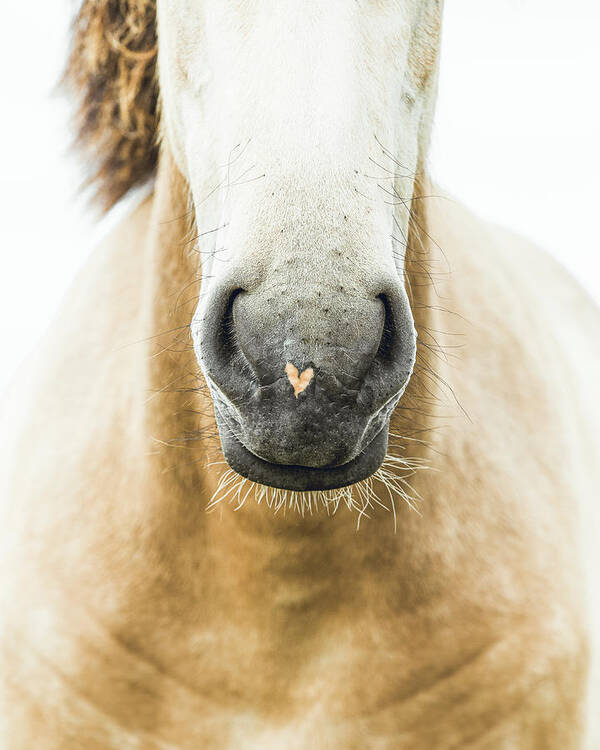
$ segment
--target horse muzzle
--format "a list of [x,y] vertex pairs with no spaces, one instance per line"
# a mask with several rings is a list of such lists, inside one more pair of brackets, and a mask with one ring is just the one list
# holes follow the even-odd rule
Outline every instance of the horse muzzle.
[[416,336],[407,296],[397,279],[385,279],[369,290],[356,284],[333,284],[321,280],[302,284],[264,282],[251,290],[231,281],[219,284],[199,310],[193,324],[194,343],[199,362],[211,390],[223,452],[229,465],[243,476],[261,484],[297,491],[326,490],[349,485],[367,478],[379,468],[386,455],[390,417],[412,374],[416,350]]

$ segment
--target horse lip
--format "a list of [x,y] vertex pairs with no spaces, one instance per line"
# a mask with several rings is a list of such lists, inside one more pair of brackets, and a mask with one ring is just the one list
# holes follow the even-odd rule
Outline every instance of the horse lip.
[[244,446],[225,421],[220,427],[219,431],[224,455],[231,468],[241,475],[259,484],[270,486],[276,488],[300,492],[334,490],[362,481],[372,475],[381,465],[387,452],[388,434],[388,422],[356,458],[342,465],[329,468],[315,468],[271,463],[257,456]]

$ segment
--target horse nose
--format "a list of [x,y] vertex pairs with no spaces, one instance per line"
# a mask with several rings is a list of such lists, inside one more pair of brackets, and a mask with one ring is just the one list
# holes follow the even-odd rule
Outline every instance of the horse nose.
[[319,378],[315,378],[315,386],[325,379],[338,381],[340,389],[357,391],[372,363],[382,342],[386,326],[386,307],[382,299],[349,294],[341,286],[336,293],[326,289],[296,289],[270,290],[254,293],[238,293],[231,307],[232,317],[229,323],[237,344],[261,386],[269,385],[284,376],[293,382],[295,367],[301,375],[308,367],[319,373]]
[[266,282],[251,290],[232,284],[217,289],[200,322],[195,337],[200,362],[213,394],[220,431],[227,430],[255,456],[272,464],[302,467],[335,467],[353,461],[382,429],[411,375],[415,352],[415,335],[406,295],[398,280],[393,277],[368,290],[355,283],[328,284],[320,282],[272,285]]

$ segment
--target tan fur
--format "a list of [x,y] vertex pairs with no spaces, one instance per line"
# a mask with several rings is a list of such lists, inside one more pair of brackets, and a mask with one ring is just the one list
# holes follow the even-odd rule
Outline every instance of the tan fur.
[[[155,194],[103,246],[76,284],[55,326],[9,396],[3,427],[13,452],[3,520],[3,657],[2,742],[11,750],[26,748],[315,748],[597,748],[599,735],[585,714],[597,651],[597,633],[591,629],[594,551],[585,541],[595,514],[598,416],[590,398],[598,378],[597,311],[548,259],[506,233],[488,228],[447,199],[429,201],[429,232],[443,248],[453,273],[432,283],[410,280],[421,343],[449,344],[433,375],[424,363],[397,415],[415,434],[400,434],[394,445],[434,467],[412,477],[421,515],[399,505],[397,533],[388,512],[376,507],[356,532],[356,514],[276,515],[249,496],[240,510],[204,511],[224,467],[206,468],[206,452],[218,461],[209,407],[186,336],[197,265],[187,245],[185,187],[166,161]],[[204,425],[202,439],[186,443]]]
[[[390,462],[376,478],[348,491],[336,514],[335,496],[303,499],[314,514],[294,513],[299,497],[274,495],[235,477],[222,460],[210,399],[191,347],[189,326],[199,291],[198,260],[193,248],[187,186],[164,146],[155,192],[108,238],[78,278],[57,319],[3,401],[0,479],[0,749],[5,750],[159,750],[238,749],[450,750],[595,750],[600,747],[598,534],[600,314],[562,270],[520,239],[483,223],[419,178],[413,202],[406,277],[419,343],[416,371],[392,419]],[[154,106],[151,33],[123,31],[154,10],[152,4],[87,1],[82,12],[75,56],[89,119],[89,140],[99,150],[99,188],[109,204],[153,170]],[[82,74],[100,70],[96,98]],[[123,46],[143,55],[119,62]],[[118,29],[116,47],[107,44],[106,29]],[[107,106],[117,91],[117,108]]]

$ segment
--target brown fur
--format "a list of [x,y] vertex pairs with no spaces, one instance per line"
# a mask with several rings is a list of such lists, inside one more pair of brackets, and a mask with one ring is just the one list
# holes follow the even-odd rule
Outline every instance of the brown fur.
[[159,115],[156,73],[157,45],[155,0],[84,0],[74,23],[72,49],[65,77],[77,100],[76,120],[77,142],[91,163],[89,182],[94,187],[96,196],[106,211],[132,188],[145,182],[155,173],[158,155],[157,139]]

